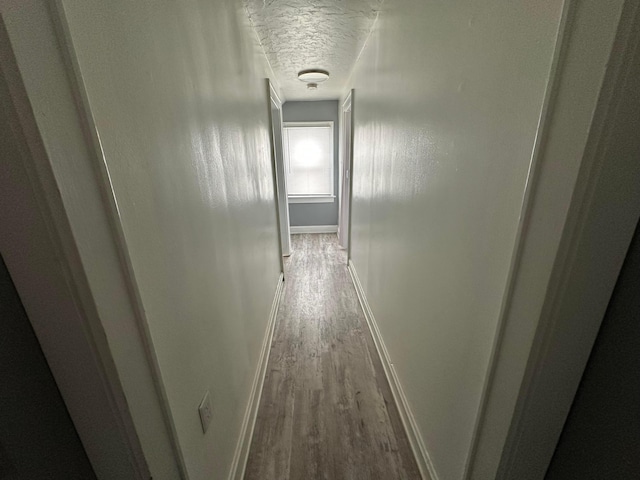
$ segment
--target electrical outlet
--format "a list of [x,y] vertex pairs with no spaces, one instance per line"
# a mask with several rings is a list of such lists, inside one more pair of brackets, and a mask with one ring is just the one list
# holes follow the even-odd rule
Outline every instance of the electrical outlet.
[[206,433],[212,418],[212,408],[210,400],[209,392],[207,391],[204,396],[198,408],[198,411],[200,418],[203,433]]

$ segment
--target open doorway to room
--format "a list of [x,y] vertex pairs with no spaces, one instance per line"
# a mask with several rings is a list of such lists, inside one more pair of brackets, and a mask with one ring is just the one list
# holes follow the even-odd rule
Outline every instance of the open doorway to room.
[[350,219],[351,197],[352,177],[351,173],[353,166],[353,120],[352,109],[354,93],[352,89],[342,105],[341,118],[340,154],[339,181],[340,190],[339,197],[339,214],[338,233],[339,243],[341,247],[347,250],[349,259],[350,231]]
[[336,233],[338,229],[338,203],[335,196],[339,190],[338,177],[339,168],[338,161],[338,100],[326,101],[291,101],[283,104],[283,160],[288,189],[289,219],[292,234],[301,233]]

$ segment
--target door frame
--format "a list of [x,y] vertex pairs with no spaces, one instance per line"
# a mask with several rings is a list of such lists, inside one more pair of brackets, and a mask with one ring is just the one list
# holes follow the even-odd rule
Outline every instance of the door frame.
[[621,0],[612,5],[593,0],[581,2],[567,0],[564,4],[557,45],[534,149],[514,253],[464,478],[472,480],[488,478],[503,479],[544,477],[586,365],[640,214],[640,138],[634,133],[640,108],[636,92],[640,85],[640,78],[632,73],[640,61],[640,1]]
[[[5,210],[11,235],[0,236],[4,258],[81,440],[98,479],[114,478],[115,471],[129,469],[121,478],[147,480],[155,471],[187,480],[188,476],[138,286],[125,239],[117,203],[70,32],[63,1],[56,0],[50,4],[29,1],[18,10],[0,4],[0,74],[9,87],[13,132],[21,147],[21,158],[12,160],[10,167],[26,171],[26,178]],[[52,119],[65,127],[64,135],[44,137],[40,129],[51,127]],[[74,168],[75,186],[60,180],[68,168]],[[107,294],[120,308],[115,310],[99,299]],[[37,264],[38,255],[53,261]],[[101,248],[93,250],[86,246],[98,242]],[[39,31],[37,38],[30,34],[34,29]]]
[[[341,246],[347,250],[347,264],[351,256],[351,215],[352,203],[353,169],[354,135],[354,121],[353,106],[355,94],[355,90],[351,89],[347,95],[341,106],[340,125],[340,141],[339,182],[338,209],[339,213],[338,226],[338,237]],[[346,230],[346,235],[342,230]]]
[[[286,182],[286,177],[284,169],[283,154],[282,128],[283,124],[282,115],[282,102],[276,90],[269,78],[266,79],[267,92],[269,100],[268,112],[269,126],[269,134],[271,147],[272,168],[273,182],[276,205],[276,214],[278,226],[278,239],[280,254],[281,271],[284,275],[284,262],[283,257],[291,255],[291,238],[288,205],[288,194]],[[280,129],[276,133],[276,126],[273,119],[273,113],[274,107],[278,113]]]
[[[0,237],[0,246],[6,265],[86,453],[98,479],[114,478],[114,471],[126,478],[145,480],[151,475],[108,341],[77,242],[50,160],[50,152],[40,133],[26,78],[19,67],[22,45],[14,37],[24,31],[9,30],[5,12],[0,10],[0,81],[6,85],[7,94],[0,96],[0,105],[11,122],[10,141],[15,142],[20,152],[19,156],[0,163],[0,190],[6,193],[0,213],[3,227]],[[54,25],[59,19],[48,5],[31,2],[18,16],[16,28],[20,28],[21,21],[29,15],[30,27],[41,31],[41,43],[51,47],[42,51],[47,60],[39,64],[39,70],[48,80],[58,95],[52,101],[60,118],[77,120],[68,131],[68,137],[75,140],[84,136],[80,129],[81,120],[71,93],[76,89],[70,86],[72,75],[64,61],[64,48],[58,48]],[[72,157],[79,153],[73,148],[81,146],[70,140],[66,155]],[[84,144],[84,153],[90,151],[89,144]],[[67,77],[62,79],[53,72]]]
[[626,0],[622,8],[611,51],[593,115],[589,136],[554,269],[517,402],[497,475],[498,479],[522,478],[523,468],[535,475],[546,473],[577,391],[640,217],[640,140],[637,129],[640,112],[640,12],[640,1]]

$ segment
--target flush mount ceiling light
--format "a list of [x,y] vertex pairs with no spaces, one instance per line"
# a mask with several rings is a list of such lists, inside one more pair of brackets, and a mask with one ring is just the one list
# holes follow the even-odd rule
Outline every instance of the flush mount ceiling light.
[[317,89],[317,84],[321,83],[325,81],[329,78],[329,72],[325,70],[317,69],[306,69],[308,70],[303,70],[298,73],[298,79],[303,82],[307,83],[309,89]]

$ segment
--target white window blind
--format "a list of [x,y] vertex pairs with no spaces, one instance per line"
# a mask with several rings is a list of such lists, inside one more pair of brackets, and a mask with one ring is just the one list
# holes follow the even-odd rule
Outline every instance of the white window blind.
[[283,130],[284,138],[284,158],[287,177],[287,188],[289,196],[333,196],[333,124],[319,124],[317,125],[305,125],[285,126]]

